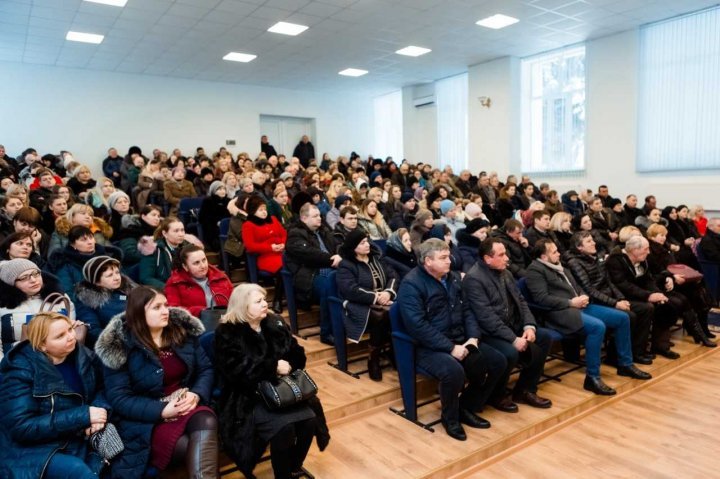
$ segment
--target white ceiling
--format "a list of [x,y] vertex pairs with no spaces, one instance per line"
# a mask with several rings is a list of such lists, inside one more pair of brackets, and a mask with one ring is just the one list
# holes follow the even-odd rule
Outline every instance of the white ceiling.
[[[647,23],[714,5],[718,0],[299,0],[129,0],[124,9],[76,0],[0,0],[0,61],[134,73],[308,90],[364,90],[379,92],[450,76],[467,70],[467,66],[507,55],[523,56],[622,31]],[[499,31],[476,26],[476,21],[499,12],[519,18],[521,22]],[[270,33],[265,30],[280,20],[310,26],[307,31],[296,37]],[[70,30],[106,35],[101,45],[66,42],[65,35]],[[399,56],[393,52],[410,44],[430,48],[434,51],[419,58]],[[246,64],[221,60],[230,50],[255,54],[258,58]],[[360,78],[340,77],[337,72],[348,67],[367,69],[370,73]]]

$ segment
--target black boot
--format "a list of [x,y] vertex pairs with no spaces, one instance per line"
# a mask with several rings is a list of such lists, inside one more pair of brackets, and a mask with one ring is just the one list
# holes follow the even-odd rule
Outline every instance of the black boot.
[[190,433],[186,458],[186,465],[189,479],[216,479],[219,477],[218,472],[218,447],[217,432],[214,430],[201,430]]
[[714,342],[710,341],[703,331],[701,326],[699,322],[696,317],[689,317],[684,320],[683,326],[686,331],[691,334],[696,344],[701,343],[703,346],[713,348],[717,346]]
[[275,276],[274,290],[274,294],[273,301],[271,307],[273,311],[277,314],[281,314],[283,310],[282,304],[283,296],[283,282],[281,277],[279,273]]
[[381,348],[371,345],[369,348],[368,367],[368,371],[370,379],[374,381],[382,381],[382,371],[380,363]]

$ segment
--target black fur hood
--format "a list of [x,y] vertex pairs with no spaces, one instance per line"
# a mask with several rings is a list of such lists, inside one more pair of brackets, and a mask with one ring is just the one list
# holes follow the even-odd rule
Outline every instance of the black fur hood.
[[[97,286],[86,281],[82,281],[76,286],[75,291],[77,299],[87,306],[93,309],[99,309],[106,305],[113,295],[113,291]],[[120,286],[117,291],[126,295],[133,289],[139,286],[125,275],[122,275],[122,281]]]
[[[122,367],[127,361],[131,339],[126,328],[124,323],[125,313],[121,313],[112,318],[106,327],[100,335],[95,345],[95,353],[108,368],[116,370]],[[169,322],[180,326],[184,328],[190,336],[197,337],[204,333],[205,329],[199,319],[193,316],[186,310],[182,308],[172,307],[169,310]]]

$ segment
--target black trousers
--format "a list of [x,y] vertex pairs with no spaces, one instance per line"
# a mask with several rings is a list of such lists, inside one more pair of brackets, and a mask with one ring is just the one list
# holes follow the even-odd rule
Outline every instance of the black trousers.
[[292,473],[300,470],[310,448],[317,426],[316,417],[289,424],[280,430],[270,441],[271,453],[271,461],[275,479],[290,479]]

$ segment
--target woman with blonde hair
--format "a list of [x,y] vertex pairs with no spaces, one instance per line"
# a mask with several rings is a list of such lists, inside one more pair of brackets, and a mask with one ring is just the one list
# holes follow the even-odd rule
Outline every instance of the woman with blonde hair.
[[73,172],[73,176],[68,180],[67,185],[77,197],[84,199],[89,191],[96,187],[97,181],[92,178],[92,173],[88,166],[84,165],[79,165]]
[[89,191],[84,201],[93,208],[94,214],[104,219],[109,217],[111,213],[111,209],[108,203],[108,199],[112,193],[116,191],[114,183],[111,179],[105,177],[101,177],[98,182],[95,188]]
[[63,248],[68,245],[68,234],[71,228],[78,225],[85,226],[91,230],[95,239],[96,244],[103,246],[111,246],[110,238],[113,236],[113,228],[104,220],[95,216],[93,208],[89,205],[81,203],[77,203],[70,208],[65,215],[58,218],[55,224],[55,230],[52,235],[48,249],[48,257],[55,251]]
[[570,251],[572,245],[571,240],[573,234],[571,227],[572,215],[564,212],[558,212],[553,214],[550,221],[550,230],[554,232],[558,241],[563,247],[563,251]]
[[391,235],[392,231],[388,225],[378,207],[378,203],[372,199],[365,199],[362,204],[359,212],[358,213],[358,226],[362,229],[367,232],[371,240],[385,240]]
[[32,477],[48,479],[92,479],[98,477],[104,464],[99,456],[91,451],[87,437],[105,428],[111,408],[102,395],[102,377],[98,362],[93,353],[77,342],[73,321],[58,312],[37,313],[27,326],[28,339],[20,342],[6,356],[0,368],[0,407],[3,411],[0,430],[0,477]]
[[290,407],[270,411],[257,394],[258,384],[265,380],[276,381],[278,376],[285,376],[298,369],[304,369],[306,362],[305,350],[299,345],[281,316],[269,312],[265,289],[256,284],[244,283],[235,288],[230,298],[227,311],[215,332],[216,370],[220,376],[223,387],[218,406],[221,438],[226,452],[246,477],[254,477],[252,472],[269,442],[271,449],[271,460],[274,476],[279,479],[301,477],[302,466],[314,436],[318,436],[318,445],[322,451],[330,440],[320,402],[316,397]]

